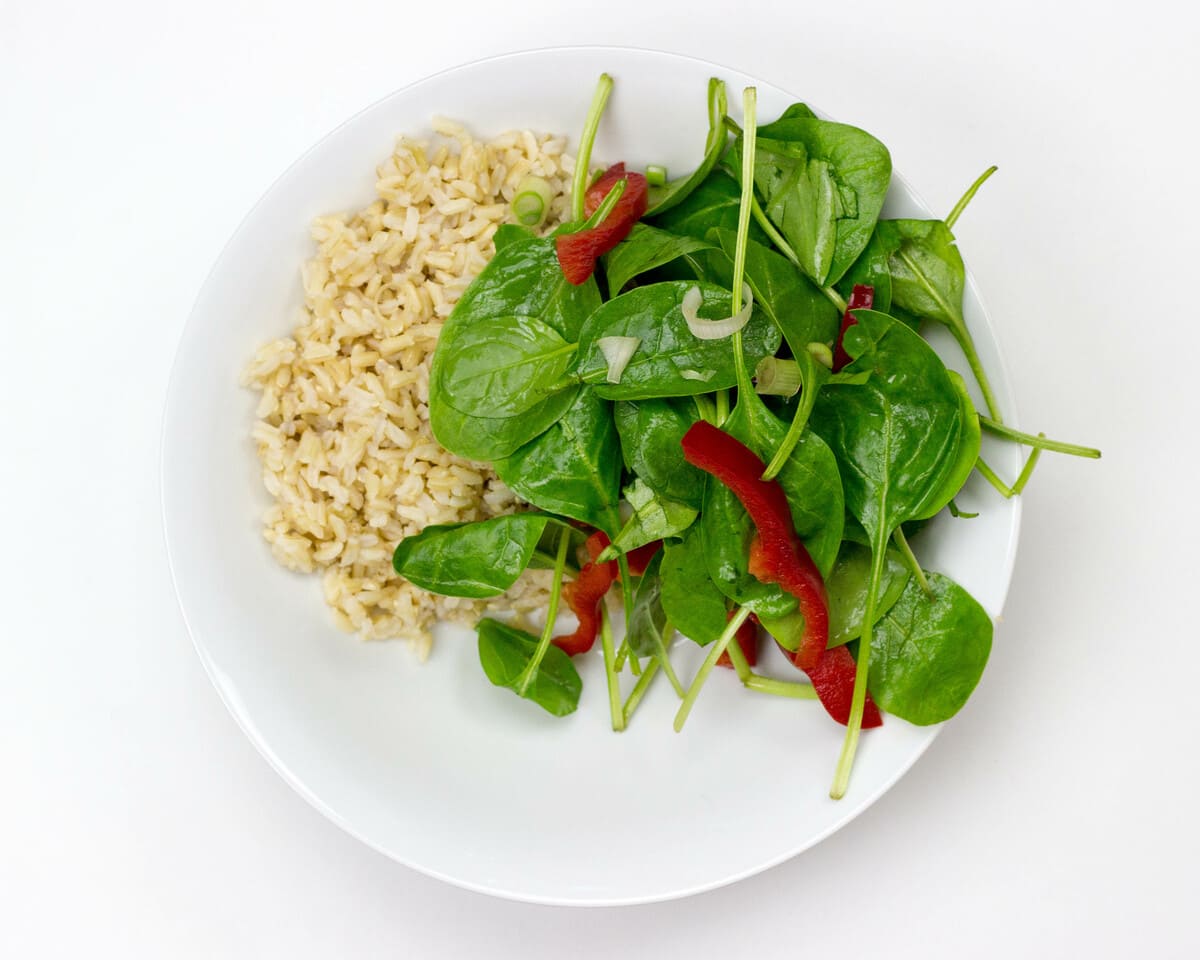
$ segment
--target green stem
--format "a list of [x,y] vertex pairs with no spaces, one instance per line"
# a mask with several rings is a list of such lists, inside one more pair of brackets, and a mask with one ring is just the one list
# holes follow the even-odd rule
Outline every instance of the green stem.
[[775,452],[762,475],[762,480],[771,480],[780,472],[800,440],[815,405],[815,400],[819,391],[815,383],[810,383],[803,386],[797,408],[784,438]]
[[612,730],[617,731],[624,730],[624,714],[620,697],[619,678],[615,669],[614,642],[609,614],[606,606],[601,603],[601,641],[608,689]]
[[979,415],[979,420],[981,428],[997,436],[1039,449],[1087,458],[1098,459],[1102,457],[1099,449],[1048,439],[1041,432],[1036,436],[1013,429],[994,419]]
[[815,689],[809,684],[791,681],[785,681],[767,677],[757,674],[751,673],[744,683],[747,688],[758,692],[797,699],[814,700],[818,698]]
[[881,526],[874,538],[871,577],[869,581],[863,622],[864,626],[859,646],[855,678],[851,706],[843,748],[839,759],[830,793],[832,799],[842,799],[847,789],[860,735],[865,704],[873,629],[879,584],[882,576],[888,538],[888,531]]
[[730,410],[729,389],[722,389],[716,392],[716,396],[715,411],[716,421],[715,425],[719,426],[725,422],[729,415]]
[[925,574],[913,552],[901,527],[898,526],[893,534],[893,539],[900,550],[910,571],[927,597],[932,597],[933,594]]
[[991,418],[997,422],[1002,422],[1002,417],[999,411],[999,406],[973,340],[965,325],[960,323],[952,323],[947,325],[962,350],[974,377],[982,393]]
[[736,673],[741,681],[746,684],[752,675],[749,664],[741,648],[740,643],[730,643],[727,650],[730,660]]
[[553,573],[553,578],[547,613],[547,620],[534,653],[519,678],[518,691],[519,695],[524,697],[550,645],[553,634],[562,587],[562,582],[571,535],[571,530],[565,526],[560,535]]
[[685,692],[671,663],[666,646],[666,638],[671,636],[674,632],[674,626],[668,621],[664,625],[661,635],[657,636],[658,654],[658,660],[676,693],[682,699]]
[[1042,452],[1040,448],[1035,448],[1027,459],[1015,483],[1010,488],[980,456],[976,461],[976,470],[1003,496],[1008,499],[1020,494],[1028,482],[1039,459]]
[[578,227],[578,232],[595,227],[605,220],[622,196],[626,189],[628,184],[627,178],[621,178],[615,182],[605,195],[595,211]]
[[[628,636],[631,623],[634,603],[634,593],[631,574],[627,555],[622,551],[617,557],[624,613],[625,635]],[[636,654],[631,650],[631,657],[636,658]]]
[[650,684],[658,673],[659,662],[651,660],[635,685],[624,706],[622,713],[623,725],[627,725],[631,716],[643,697]]
[[572,219],[576,221],[584,219],[584,198],[588,183],[588,173],[592,149],[600,120],[613,86],[612,78],[607,73],[602,73],[586,118],[577,153],[572,186]]
[[714,401],[707,394],[698,394],[693,396],[693,399],[699,418],[713,425],[718,425],[717,412]]
[[[756,197],[751,196],[751,211],[755,220],[782,255],[803,272],[803,268],[798,256],[787,241],[763,211]],[[828,286],[822,286],[818,284],[821,293],[838,309],[839,313],[846,313],[847,303],[836,290]]]
[[[746,87],[743,94],[743,109],[745,128],[742,156],[742,184],[732,272],[732,313],[735,317],[742,308],[743,291],[749,227],[754,186],[753,172],[756,149],[756,87]],[[745,363],[742,334],[740,330],[733,334],[732,343],[737,381],[739,391],[754,389]]]
[[948,229],[952,229],[955,223],[980,188],[997,170],[997,166],[992,165],[981,174],[972,184],[958,201],[944,221]]
[[955,499],[952,498],[949,502],[948,506],[952,516],[958,518],[971,519],[979,516],[979,512],[969,512],[961,510],[958,506]]
[[681,731],[696,701],[703,686],[720,656],[726,649],[751,612],[744,607],[737,610],[718,639],[710,647],[707,655],[686,693],[674,720],[674,729],[677,733]]

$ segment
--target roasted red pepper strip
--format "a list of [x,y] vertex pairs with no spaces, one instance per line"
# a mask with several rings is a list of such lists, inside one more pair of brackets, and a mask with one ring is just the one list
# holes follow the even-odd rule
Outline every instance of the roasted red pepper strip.
[[[751,614],[743,623],[736,633],[735,637],[749,666],[755,666],[757,662],[758,636],[757,626],[755,617]],[[723,652],[717,661],[717,666],[733,668],[733,664],[727,652]],[[732,618],[732,610],[727,618]]]
[[[856,673],[856,662],[845,645],[826,650],[815,667],[806,670],[820,701],[831,717],[842,725],[848,725]],[[882,719],[879,711],[868,692],[866,699],[862,722],[863,729],[882,726]]]
[[761,475],[765,469],[764,462],[735,438],[704,421],[697,421],[684,436],[682,443],[685,460],[719,479],[735,494],[754,522],[758,535],[751,548],[749,570],[761,581],[775,583],[797,598],[805,623],[804,632],[793,660],[802,669],[807,670],[817,664],[828,643],[829,621],[827,598],[822,578],[803,544],[795,533],[786,496],[777,480],[763,481]]
[[[573,633],[553,638],[552,642],[570,656],[589,651],[594,644],[600,624],[600,604],[619,574],[618,561],[596,562],[596,558],[611,543],[604,531],[595,531],[586,539],[585,546],[592,560],[583,566],[578,577],[563,587],[562,595],[579,620],[579,625]],[[641,576],[653,556],[661,546],[661,541],[654,541],[627,553],[631,573]]]
[[854,286],[844,314],[834,348],[833,371],[837,372],[853,361],[844,348],[844,337],[847,330],[857,323],[857,319],[853,316],[852,311],[858,309],[869,309],[873,308],[874,290],[872,286],[859,284]]
[[590,216],[599,206],[609,191],[621,178],[626,180],[625,190],[605,219],[595,227],[573,233],[559,235],[556,239],[556,252],[563,274],[570,283],[577,285],[584,283],[594,271],[597,258],[611,250],[628,235],[632,228],[645,213],[648,206],[648,185],[644,174],[626,173],[623,162],[609,168],[604,174],[585,194],[585,213]]

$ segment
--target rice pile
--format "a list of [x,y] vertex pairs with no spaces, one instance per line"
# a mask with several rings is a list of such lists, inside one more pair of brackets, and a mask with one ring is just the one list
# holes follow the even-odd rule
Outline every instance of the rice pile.
[[[264,514],[264,534],[280,564],[300,572],[322,571],[324,594],[338,626],[368,639],[405,638],[424,659],[430,649],[432,624],[440,619],[475,621],[482,611],[483,602],[433,596],[394,574],[390,559],[398,541],[432,523],[470,521],[515,511],[522,505],[486,465],[461,460],[439,447],[431,432],[428,410],[428,370],[441,325],[462,293],[493,255],[495,229],[512,219],[510,204],[520,180],[529,173],[545,178],[555,193],[547,228],[566,216],[572,160],[564,153],[565,139],[520,131],[479,143],[459,125],[435,119],[435,141],[399,140],[392,155],[377,170],[377,201],[355,214],[320,217],[311,228],[318,252],[301,270],[306,304],[302,321],[290,336],[262,346],[246,372],[244,382],[262,392],[253,433],[263,467],[263,482],[275,501]],[[547,606],[548,572],[530,570],[503,599],[503,606],[520,614]]]

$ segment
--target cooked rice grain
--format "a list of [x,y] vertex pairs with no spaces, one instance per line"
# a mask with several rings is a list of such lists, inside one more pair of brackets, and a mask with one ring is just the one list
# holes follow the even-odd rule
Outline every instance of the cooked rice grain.
[[[306,308],[293,335],[262,346],[249,366],[243,381],[262,392],[252,433],[263,467],[263,483],[274,501],[264,515],[264,535],[278,561],[291,570],[323,573],[324,596],[339,627],[368,639],[405,638],[425,657],[429,652],[432,624],[441,619],[474,621],[486,606],[485,602],[434,596],[395,575],[390,560],[397,542],[431,523],[470,521],[514,511],[520,504],[487,465],[458,459],[439,446],[431,433],[428,409],[429,364],[443,320],[494,252],[493,235],[500,224],[512,221],[510,204],[520,180],[530,173],[546,178],[554,194],[547,226],[561,221],[567,213],[572,159],[564,153],[565,139],[518,131],[479,143],[459,124],[436,117],[434,141],[399,140],[391,157],[377,169],[377,200],[357,214],[319,217],[311,229],[318,253],[300,269]],[[531,570],[501,599],[505,608],[524,614],[547,606],[549,573]]]

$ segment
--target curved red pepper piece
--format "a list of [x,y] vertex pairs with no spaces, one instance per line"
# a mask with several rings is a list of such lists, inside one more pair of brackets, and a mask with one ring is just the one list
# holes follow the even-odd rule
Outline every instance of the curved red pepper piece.
[[[749,666],[754,667],[757,663],[758,637],[756,618],[751,614],[739,628],[735,637]],[[733,668],[733,664],[727,652],[723,652],[717,661],[717,666]],[[731,611],[727,620],[733,616]]]
[[763,582],[774,582],[796,598],[805,620],[804,633],[793,659],[796,665],[806,670],[816,665],[828,644],[829,626],[828,606],[823,580],[802,542],[796,536],[786,495],[777,480],[763,481],[761,477],[766,465],[754,453],[733,437],[704,421],[697,421],[683,436],[682,445],[686,461],[718,478],[735,494],[754,522],[758,534],[750,550],[750,572]]
[[[853,657],[845,646],[839,646],[825,651],[817,664],[805,671],[809,677],[821,703],[832,718],[842,725],[848,724],[857,666]],[[867,693],[862,722],[863,729],[882,726],[882,719],[878,707]]]
[[857,284],[853,287],[834,347],[833,371],[837,372],[850,363],[852,359],[845,350],[843,343],[845,334],[848,329],[857,323],[857,319],[853,316],[852,311],[858,309],[869,309],[873,308],[874,292],[873,286]]
[[614,184],[622,179],[626,180],[625,190],[607,217],[595,227],[573,233],[559,235],[556,239],[556,252],[563,274],[570,283],[577,285],[584,283],[594,271],[597,258],[611,250],[626,237],[648,208],[648,185],[644,174],[626,173],[623,162],[609,168],[604,174],[585,194],[585,212],[590,216],[598,207]]
[[[611,543],[604,531],[596,531],[587,538],[585,545],[591,560],[582,567],[577,578],[563,587],[562,595],[579,620],[579,625],[573,633],[552,638],[552,642],[571,657],[589,651],[594,644],[600,624],[600,604],[619,574],[618,562],[614,560],[597,564],[596,559]],[[627,553],[631,573],[641,575],[662,543],[659,539]]]

